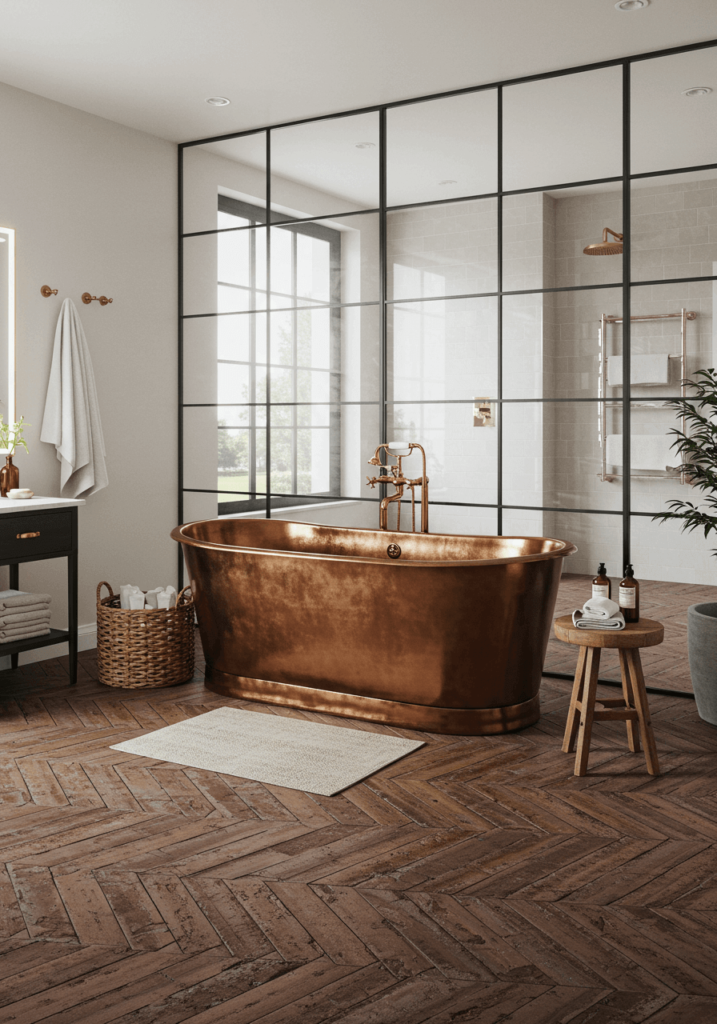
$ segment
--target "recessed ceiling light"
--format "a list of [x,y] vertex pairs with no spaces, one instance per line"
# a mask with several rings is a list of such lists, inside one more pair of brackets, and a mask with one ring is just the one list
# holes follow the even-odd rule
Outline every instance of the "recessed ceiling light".
[[688,97],[697,96],[701,96],[706,95],[712,93],[712,88],[704,86],[699,87],[693,87],[683,91],[683,95]]
[[615,8],[620,11],[630,11],[648,7],[650,0],[619,0],[615,4]]
[[442,186],[457,184],[458,182],[454,179],[444,179],[446,180],[439,181],[438,184]]
[[205,102],[211,106],[220,107],[225,106],[230,104],[231,102],[228,98],[219,96],[214,96],[206,99]]
[[363,143],[356,144],[355,148],[362,149],[366,149],[375,148],[375,143],[371,142],[361,142]]

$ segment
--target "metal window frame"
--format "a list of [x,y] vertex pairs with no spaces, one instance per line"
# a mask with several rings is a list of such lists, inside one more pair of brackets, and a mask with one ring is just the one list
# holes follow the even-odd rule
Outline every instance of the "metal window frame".
[[[632,181],[717,168],[716,163],[630,174],[630,71],[634,63],[717,47],[717,38],[688,44],[462,88],[254,128],[185,142],[178,146],[178,231],[179,235],[178,340],[179,365],[178,392],[179,469],[178,476],[178,520],[183,522],[184,464],[183,424],[184,394],[183,371],[183,320],[190,318],[183,314],[183,238],[208,232],[183,233],[183,152],[190,147],[266,133],[266,209],[271,211],[271,133],[282,128],[375,112],[379,118],[379,208],[359,212],[379,214],[379,303],[351,303],[346,305],[379,305],[379,442],[387,442],[388,408],[394,403],[388,392],[387,311],[393,301],[387,297],[387,216],[390,211],[448,203],[456,204],[482,198],[498,199],[498,282],[497,291],[449,298],[498,297],[498,362],[497,405],[518,402],[601,401],[593,398],[510,399],[504,396],[503,363],[503,296],[611,288],[622,288],[623,346],[623,465],[623,498],[621,510],[608,510],[510,505],[503,502],[503,446],[502,415],[498,416],[497,502],[493,503],[430,502],[435,504],[497,509],[498,533],[502,534],[504,508],[587,514],[621,515],[623,522],[623,562],[630,562],[631,519],[652,514],[632,511],[630,473],[630,325],[632,288],[717,279],[717,275],[633,282],[631,275],[630,210]],[[508,87],[613,67],[622,68],[622,175],[515,190],[503,190],[503,90]],[[611,182],[622,182],[624,250],[622,280],[608,284],[513,290],[503,289],[503,196],[547,191]],[[388,207],[386,189],[386,126],[388,109],[495,89],[498,107],[497,130],[497,191],[488,194]],[[270,466],[271,438],[271,381],[268,373],[266,402],[267,424],[267,472]],[[284,226],[340,217],[339,213],[320,217],[276,220]],[[267,288],[270,292],[270,236],[267,240]],[[264,507],[266,516],[271,517],[272,495],[267,493]],[[326,501],[331,499],[296,494],[291,499]],[[271,365],[269,325],[267,316],[267,361]],[[179,580],[183,579],[182,551],[178,552]],[[345,404],[373,405],[377,403],[335,402],[337,409]],[[347,499],[377,502],[381,497]],[[422,297],[412,301],[430,301]]]

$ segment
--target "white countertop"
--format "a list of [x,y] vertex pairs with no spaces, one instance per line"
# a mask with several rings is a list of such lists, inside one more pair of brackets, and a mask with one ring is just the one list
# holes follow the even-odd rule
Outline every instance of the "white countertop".
[[11,499],[7,497],[0,497],[0,513],[15,513],[21,511],[34,511],[50,509],[59,509],[85,505],[85,499],[70,499],[50,497],[35,496],[29,499]]

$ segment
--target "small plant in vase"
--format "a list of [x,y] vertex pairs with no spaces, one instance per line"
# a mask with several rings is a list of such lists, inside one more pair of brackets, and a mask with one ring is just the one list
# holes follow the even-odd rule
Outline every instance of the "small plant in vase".
[[9,491],[19,487],[19,468],[13,464],[12,459],[17,447],[21,446],[29,453],[26,442],[23,437],[24,428],[30,424],[25,423],[23,416],[15,423],[5,423],[0,413],[0,451],[6,452],[6,464],[0,470],[0,496],[6,497]]
[[[674,499],[667,502],[669,510],[655,515],[653,521],[681,520],[683,532],[703,531],[705,538],[717,530],[717,370],[711,368],[697,371],[694,380],[683,381],[695,392],[691,396],[672,400],[668,403],[682,420],[683,430],[673,429],[669,432],[676,438],[672,446],[682,457],[680,469],[694,489],[702,492],[701,505],[682,499]],[[698,712],[705,721],[717,725],[717,602],[709,602],[691,606],[688,610],[688,641],[690,669]],[[717,556],[717,547],[711,553]]]

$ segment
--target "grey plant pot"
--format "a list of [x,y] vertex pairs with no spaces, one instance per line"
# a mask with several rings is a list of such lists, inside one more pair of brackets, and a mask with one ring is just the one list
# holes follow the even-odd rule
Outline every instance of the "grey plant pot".
[[688,607],[688,644],[690,669],[698,712],[701,718],[711,724],[717,725],[717,603],[704,603]]

